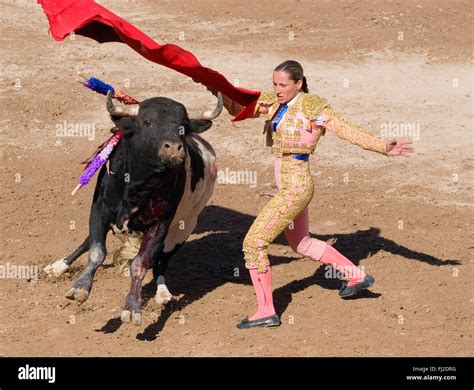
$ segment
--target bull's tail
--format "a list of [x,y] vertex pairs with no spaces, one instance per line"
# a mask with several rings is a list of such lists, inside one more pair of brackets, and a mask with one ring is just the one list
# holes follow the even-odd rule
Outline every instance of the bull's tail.
[[133,258],[137,255],[141,245],[142,237],[142,233],[135,233],[132,235],[125,233],[115,234],[122,242],[122,246],[114,252],[113,259],[114,265],[119,267],[119,273],[122,274],[129,266]]

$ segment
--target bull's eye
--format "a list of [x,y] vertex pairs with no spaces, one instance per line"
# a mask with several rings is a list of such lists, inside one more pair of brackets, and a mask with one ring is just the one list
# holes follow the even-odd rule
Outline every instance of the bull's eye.
[[148,127],[149,125],[150,127],[151,122],[148,120],[144,120],[144,125]]

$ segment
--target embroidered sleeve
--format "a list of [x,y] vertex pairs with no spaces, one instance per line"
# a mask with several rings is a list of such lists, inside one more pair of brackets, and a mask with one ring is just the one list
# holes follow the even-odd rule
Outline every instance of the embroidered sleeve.
[[[265,91],[261,93],[261,94],[256,104],[253,117],[262,117],[267,119],[269,109],[277,100],[275,92]],[[223,95],[223,100],[224,106],[230,115],[235,116],[245,108],[244,106],[231,99],[225,95]]]
[[379,139],[366,130],[358,126],[354,125],[340,115],[328,106],[322,110],[320,116],[316,118],[316,124],[322,126],[328,130],[334,132],[339,137],[351,143],[359,146],[364,149],[387,155],[387,141]]
[[263,91],[260,96],[256,105],[254,113],[254,117],[261,117],[265,119],[270,119],[270,115],[269,114],[270,108],[277,100],[276,94],[274,92],[270,91]]

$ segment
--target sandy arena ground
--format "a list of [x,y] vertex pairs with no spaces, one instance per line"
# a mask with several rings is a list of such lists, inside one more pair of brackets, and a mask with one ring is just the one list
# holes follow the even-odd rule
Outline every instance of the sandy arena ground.
[[[242,87],[258,90],[270,89],[272,68],[285,59],[296,59],[303,63],[311,91],[328,98],[336,109],[377,135],[394,135],[400,125],[408,131],[401,137],[413,139],[416,153],[409,158],[388,158],[357,148],[329,133],[323,138],[310,162],[317,189],[310,207],[311,233],[332,245],[376,277],[377,284],[359,299],[342,301],[337,294],[341,281],[327,278],[319,263],[295,254],[281,236],[270,248],[276,308],[284,324],[280,328],[239,331],[234,324],[255,310],[255,297],[241,252],[241,242],[254,217],[274,192],[271,153],[262,146],[262,120],[248,120],[233,128],[225,112],[205,135],[217,152],[219,170],[256,172],[257,183],[219,184],[188,243],[172,261],[166,280],[177,300],[160,310],[155,304],[151,272],[145,280],[144,323],[138,327],[120,322],[120,313],[130,280],[119,274],[110,254],[119,244],[111,235],[108,242],[109,255],[97,273],[90,299],[79,307],[63,297],[87,261],[83,255],[65,276],[51,280],[40,270],[73,250],[87,235],[88,217],[94,183],[71,198],[70,193],[82,169],[80,163],[105,139],[112,124],[105,109],[105,99],[75,83],[77,72],[98,76],[141,100],[161,94],[197,109],[213,103],[212,95],[185,76],[147,61],[123,44],[100,44],[80,36],[58,43],[49,36],[46,16],[34,1],[1,1],[1,103],[4,113],[0,122],[1,240],[0,266],[38,266],[38,282],[8,278],[0,279],[0,356],[470,356],[473,349],[473,151],[473,8],[469,1],[275,1],[99,1],[161,43],[175,43],[193,52],[204,65],[214,68]],[[91,125],[95,137],[58,137],[55,130],[64,123]]]

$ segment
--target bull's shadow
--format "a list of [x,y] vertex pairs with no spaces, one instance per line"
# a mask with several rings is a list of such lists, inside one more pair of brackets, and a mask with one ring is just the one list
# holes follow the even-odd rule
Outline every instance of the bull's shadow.
[[[207,234],[200,238],[187,242],[171,260],[166,276],[167,285],[174,296],[180,296],[180,300],[172,301],[163,307],[157,321],[147,326],[145,330],[137,335],[138,340],[154,341],[171,316],[226,283],[233,283],[251,285],[250,277],[244,266],[242,250],[242,241],[255,217],[247,214],[217,206],[207,206],[200,216],[194,234]],[[324,241],[336,238],[333,246],[358,265],[360,261],[382,250],[414,260],[421,261],[433,266],[454,265],[460,264],[459,260],[443,260],[428,254],[414,251],[380,235],[380,228],[372,228],[347,234],[323,235],[312,235]],[[314,274],[300,280],[292,281],[274,291],[274,299],[277,313],[283,314],[292,300],[292,295],[314,284],[326,289],[335,290],[341,288],[341,281],[334,279],[326,279],[324,270],[322,266],[315,270]],[[272,267],[302,258],[299,254],[293,253],[287,256],[270,256]],[[153,280],[142,289],[144,307],[153,297],[157,286]],[[121,319],[111,319],[97,332],[114,333],[121,325]],[[380,294],[367,291],[357,297],[361,298],[377,298]],[[280,235],[274,243],[287,245],[284,235]]]

